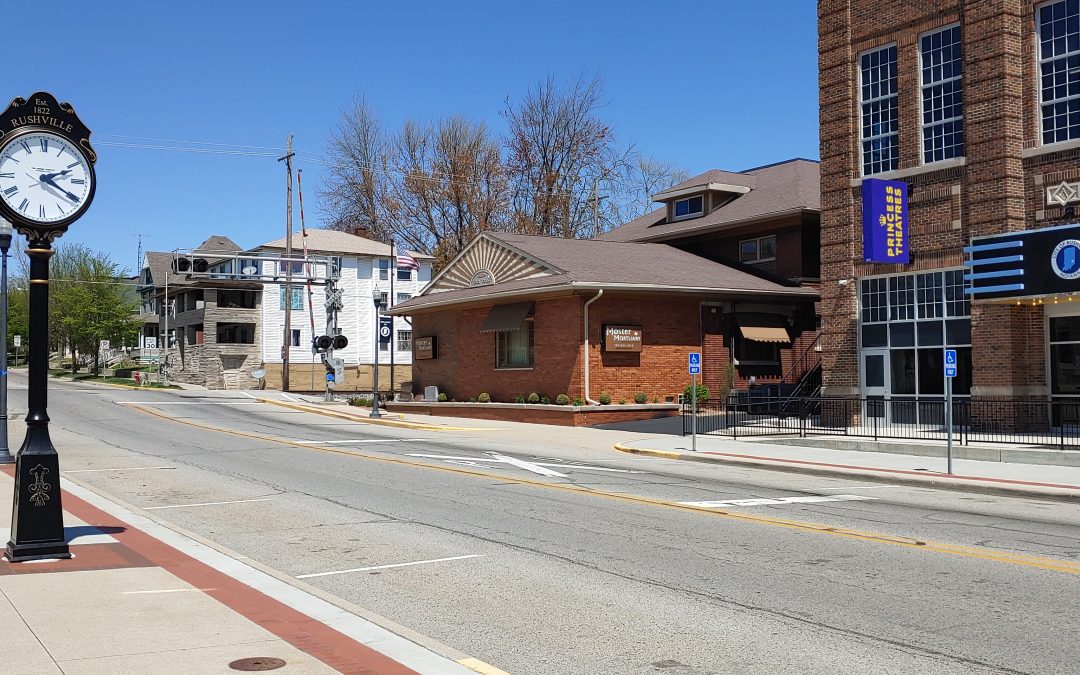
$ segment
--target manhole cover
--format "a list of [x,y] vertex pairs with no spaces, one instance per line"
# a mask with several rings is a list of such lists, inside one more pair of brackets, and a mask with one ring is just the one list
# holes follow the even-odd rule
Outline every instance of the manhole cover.
[[281,659],[272,657],[250,657],[236,660],[228,664],[232,670],[253,672],[256,671],[266,671],[278,669],[286,665],[285,661]]

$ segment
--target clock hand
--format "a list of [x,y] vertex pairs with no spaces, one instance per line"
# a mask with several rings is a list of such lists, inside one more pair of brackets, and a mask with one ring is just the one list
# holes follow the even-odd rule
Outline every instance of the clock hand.
[[62,171],[49,174],[44,174],[39,178],[43,181],[48,181],[59,176],[63,176],[71,172],[71,169],[66,169]]
[[47,184],[63,193],[70,200],[76,203],[79,199],[78,196],[61,187],[54,182],[51,177],[47,177],[43,175],[41,181]]

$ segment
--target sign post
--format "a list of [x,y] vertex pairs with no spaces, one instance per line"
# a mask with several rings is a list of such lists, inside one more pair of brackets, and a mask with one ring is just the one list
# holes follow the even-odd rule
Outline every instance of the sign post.
[[955,349],[947,349],[945,352],[945,359],[944,364],[946,383],[946,402],[945,421],[947,429],[947,473],[951,475],[953,472],[953,411],[952,384],[957,372],[957,358]]
[[697,352],[690,352],[688,359],[688,370],[692,379],[691,385],[692,419],[691,427],[692,435],[692,451],[696,452],[696,446],[697,408],[696,404],[697,382],[697,377],[701,370],[701,354]]
[[19,348],[21,347],[22,337],[21,335],[13,335],[13,342],[15,350],[15,366],[18,367],[19,363]]

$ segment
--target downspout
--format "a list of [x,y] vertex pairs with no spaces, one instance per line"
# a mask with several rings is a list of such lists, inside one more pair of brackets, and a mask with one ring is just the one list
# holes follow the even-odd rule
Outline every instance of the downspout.
[[597,295],[584,303],[584,398],[587,404],[599,405],[599,402],[592,400],[589,396],[589,359],[589,305],[600,299],[603,294],[603,289],[599,289]]

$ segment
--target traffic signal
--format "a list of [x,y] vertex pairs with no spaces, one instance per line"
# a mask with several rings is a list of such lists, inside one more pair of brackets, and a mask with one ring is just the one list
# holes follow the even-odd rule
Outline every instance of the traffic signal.
[[343,335],[337,335],[333,337],[333,349],[338,350],[345,349],[348,344],[348,339]]
[[324,353],[334,347],[334,339],[327,335],[322,335],[315,338],[315,346],[317,352]]
[[174,259],[173,267],[175,272],[180,273],[204,273],[208,271],[208,261],[204,258],[188,256],[179,256]]

